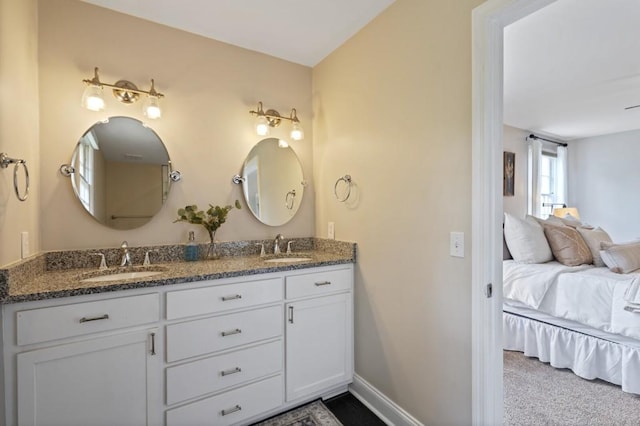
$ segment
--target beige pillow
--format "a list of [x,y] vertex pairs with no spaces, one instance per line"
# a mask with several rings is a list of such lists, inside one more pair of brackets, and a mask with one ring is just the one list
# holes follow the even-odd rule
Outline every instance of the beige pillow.
[[593,258],[589,248],[580,234],[576,229],[568,226],[562,226],[544,225],[544,232],[552,252],[557,261],[568,266],[576,266],[584,264],[592,264]]
[[608,233],[599,227],[594,229],[589,229],[578,226],[577,230],[583,238],[590,250],[593,258],[593,264],[597,267],[602,267],[606,266],[600,254],[601,247],[601,243],[611,243],[612,241]]
[[640,269],[640,242],[636,242],[623,244],[617,244],[605,242],[602,242],[600,254],[606,266],[610,268],[611,271],[618,273],[628,273]]

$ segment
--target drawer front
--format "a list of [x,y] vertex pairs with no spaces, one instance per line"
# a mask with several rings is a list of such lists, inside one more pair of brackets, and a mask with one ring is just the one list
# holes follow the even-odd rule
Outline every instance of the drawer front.
[[167,293],[167,319],[175,319],[224,311],[239,308],[280,301],[283,296],[281,277],[267,280],[260,280],[193,289],[177,291]]
[[262,345],[192,362],[178,366],[167,368],[166,372],[167,386],[167,404],[169,405],[243,383],[283,371],[283,345],[281,340]]
[[338,270],[286,276],[286,298],[291,299],[324,294],[339,291],[347,291],[352,288],[353,274],[350,268]]
[[265,380],[181,407],[166,411],[166,426],[207,425],[225,426],[237,423],[276,408],[283,404],[283,383],[282,376],[277,376]]
[[111,330],[146,324],[158,321],[160,317],[159,310],[159,297],[157,293],[144,295],[57,306],[17,312],[17,345],[24,345]]
[[217,317],[191,321],[167,326],[167,361],[169,362],[214,352],[282,335],[283,322],[282,306],[273,306],[240,313],[226,315]]

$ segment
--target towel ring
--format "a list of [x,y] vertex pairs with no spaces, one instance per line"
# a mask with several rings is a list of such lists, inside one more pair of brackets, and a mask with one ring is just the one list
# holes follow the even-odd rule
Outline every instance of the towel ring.
[[[343,202],[347,201],[350,196],[352,184],[352,180],[351,176],[347,174],[337,180],[334,186],[334,194],[336,198],[339,202]],[[341,198],[338,194],[338,186],[340,182],[344,182],[347,186],[347,191],[345,196]]]
[[296,198],[296,193],[295,189],[288,192],[285,197],[285,205],[288,210],[292,210],[294,206],[295,196]]
[[[18,200],[24,202],[28,198],[29,190],[29,174],[25,159],[15,159],[11,158],[5,153],[0,153],[0,168],[7,168],[10,164],[14,164],[14,168],[13,179],[14,189],[16,196]],[[19,190],[18,183],[18,171],[20,164],[23,167],[25,176],[25,188],[24,195],[21,195]]]

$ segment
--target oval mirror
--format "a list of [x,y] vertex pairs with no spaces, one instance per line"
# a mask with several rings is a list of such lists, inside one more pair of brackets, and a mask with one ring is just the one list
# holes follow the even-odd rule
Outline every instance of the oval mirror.
[[170,189],[170,158],[162,141],[154,131],[138,120],[127,117],[110,117],[109,119],[95,124],[84,133],[78,142],[74,151],[71,164],[73,172],[71,176],[72,184],[75,194],[87,212],[99,222],[114,229],[125,230],[139,227],[147,223],[159,211],[166,200]]
[[275,138],[267,138],[255,145],[249,153],[244,163],[242,172],[243,182],[243,191],[246,202],[254,216],[264,224],[272,226],[280,226],[290,221],[299,209],[304,194],[303,173],[301,163],[292,148],[285,141]]

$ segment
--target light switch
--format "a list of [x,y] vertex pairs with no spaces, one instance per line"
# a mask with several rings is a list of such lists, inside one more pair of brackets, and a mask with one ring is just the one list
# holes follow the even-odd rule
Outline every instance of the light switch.
[[335,239],[335,223],[333,222],[328,222],[328,229],[327,236],[328,234],[328,239]]
[[450,255],[455,257],[459,257],[464,258],[464,232],[450,232]]

